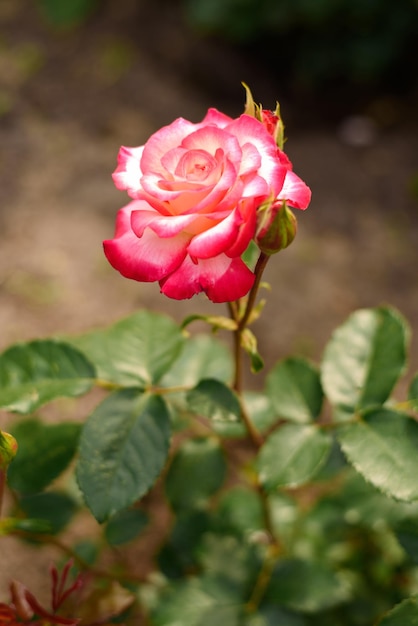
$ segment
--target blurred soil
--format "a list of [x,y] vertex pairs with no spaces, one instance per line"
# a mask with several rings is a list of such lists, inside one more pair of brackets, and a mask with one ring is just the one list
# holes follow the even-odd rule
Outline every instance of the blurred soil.
[[[417,120],[412,102],[380,97],[362,108],[346,103],[341,110],[337,106],[329,117],[310,100],[282,98],[279,80],[215,44],[187,35],[174,12],[158,14],[134,1],[110,2],[83,27],[59,32],[40,19],[32,3],[21,0],[0,0],[0,347],[38,336],[78,332],[110,322],[141,307],[167,312],[178,320],[193,312],[224,313],[201,297],[179,303],[160,296],[157,285],[136,284],[120,277],[107,263],[102,252],[102,240],[113,235],[115,213],[128,199],[113,187],[111,177],[119,145],[141,145],[154,130],[180,116],[199,121],[211,105],[235,116],[241,113],[245,96],[239,81],[250,83],[256,99],[272,109],[279,98],[289,138],[286,148],[298,174],[313,188],[311,208],[299,216],[299,233],[292,247],[272,259],[265,276],[272,286],[265,312],[256,329],[267,367],[291,351],[319,359],[332,330],[355,309],[389,303],[398,308],[410,321],[414,334],[409,378],[418,368],[418,309]],[[14,540],[1,537],[0,600],[7,597],[7,581],[13,576],[34,587],[39,583],[37,573],[50,554],[40,558],[35,548],[21,549]]]

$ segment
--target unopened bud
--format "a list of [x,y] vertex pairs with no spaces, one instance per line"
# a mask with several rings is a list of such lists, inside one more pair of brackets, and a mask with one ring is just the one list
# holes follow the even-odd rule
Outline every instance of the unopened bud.
[[18,445],[16,440],[13,436],[8,433],[0,431],[0,470],[6,470],[15,456],[17,452]]
[[297,230],[297,220],[293,213],[286,205],[283,201],[273,202],[270,206],[263,206],[258,211],[258,221],[255,241],[262,252],[268,255],[272,255],[289,246],[295,238]]

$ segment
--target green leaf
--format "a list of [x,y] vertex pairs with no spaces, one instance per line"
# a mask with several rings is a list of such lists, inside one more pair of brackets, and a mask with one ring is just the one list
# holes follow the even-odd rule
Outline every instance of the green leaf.
[[205,511],[198,510],[190,511],[186,510],[178,514],[175,519],[170,536],[162,548],[158,555],[158,563],[163,574],[169,578],[179,578],[186,575],[191,571],[197,567],[196,552],[202,537],[204,533],[208,531],[210,526],[210,515]]
[[260,480],[266,489],[273,490],[279,487],[296,487],[305,483],[315,475],[326,461],[332,445],[331,437],[313,425],[285,424],[271,434],[261,449],[258,458],[258,467]]
[[384,616],[382,620],[378,622],[378,626],[418,626],[418,596],[415,595],[405,600],[396,606]]
[[93,367],[80,352],[73,347],[65,343],[52,340],[38,340],[23,344],[17,344],[6,350],[0,357],[0,406],[19,413],[29,413],[44,404],[58,397],[74,397],[86,393],[91,387],[96,374]]
[[211,438],[198,438],[185,441],[177,451],[169,468],[166,478],[166,491],[169,502],[175,511],[203,508],[210,497],[222,486],[226,471],[226,465],[223,453],[217,441]]
[[87,505],[100,523],[129,506],[144,495],[155,482],[163,468],[168,455],[171,434],[169,413],[161,397],[146,394],[142,395],[137,389],[125,389],[110,395],[90,416],[83,429],[80,442],[80,453],[77,469],[77,479]]
[[189,409],[194,413],[213,420],[222,421],[230,421],[235,422],[240,419],[241,411],[239,402],[235,393],[228,387],[220,381],[213,379],[205,379],[200,381],[196,387],[189,391],[186,397]]
[[105,532],[106,541],[111,545],[120,545],[131,541],[139,535],[148,523],[148,516],[142,511],[138,509],[130,509],[121,511],[112,517],[106,525]]
[[409,501],[418,499],[418,483],[416,478],[418,474],[418,423],[408,416],[386,409],[375,409],[364,415],[362,419],[355,423],[343,425],[338,429],[338,438],[342,449],[348,460],[363,477],[381,490],[397,499]]
[[247,266],[253,271],[259,256],[260,256],[260,250],[254,241],[255,240],[251,240],[250,243],[242,256],[242,259]]
[[409,403],[412,407],[414,410],[418,411],[418,374],[417,372],[412,380],[408,391],[408,399]]
[[170,370],[164,377],[160,383],[166,387],[176,387],[180,386],[191,387],[197,385],[200,380],[207,378],[212,378],[227,383],[232,379],[233,365],[232,358],[230,352],[225,345],[211,335],[197,335],[187,340],[180,355],[176,360]]
[[220,501],[217,512],[217,516],[220,528],[227,532],[234,532],[245,536],[259,530],[264,528],[264,517],[262,503],[258,493],[245,487],[235,487],[228,490],[223,496]]
[[244,623],[244,626],[307,626],[307,623],[302,616],[277,607],[272,605],[265,605],[267,606],[262,606],[258,612],[248,617]]
[[321,368],[322,374],[322,382],[325,392],[331,403],[341,410],[351,413],[362,408],[382,404],[387,400],[395,384],[405,368],[407,339],[409,335],[406,323],[396,310],[384,307],[375,309],[364,309],[353,313],[342,326],[336,330],[325,350]]
[[127,387],[142,386],[157,383],[170,368],[179,355],[184,342],[184,338],[178,326],[171,318],[149,311],[141,311],[124,319],[105,329],[94,331],[73,339],[72,343],[79,347],[97,367],[98,377],[108,382]]
[[[270,400],[263,392],[244,392],[244,402],[247,411],[254,425],[260,432],[264,432],[270,428],[277,420],[277,416],[271,404]],[[241,420],[238,422],[222,422],[218,421],[213,423],[213,428],[220,436],[234,438],[241,437],[245,437],[247,433],[245,426]]]
[[192,314],[184,319],[181,325],[182,330],[190,324],[195,321],[203,321],[212,326],[214,330],[222,329],[229,330],[233,331],[237,329],[238,325],[236,321],[230,318],[223,316],[214,316],[199,314]]
[[282,418],[298,423],[308,423],[315,419],[319,416],[322,406],[323,394],[317,369],[306,360],[301,358],[290,357],[277,364],[267,377],[267,392],[278,415]]
[[192,579],[172,584],[160,597],[156,608],[152,616],[154,626],[194,626],[214,626],[214,624],[224,624],[228,626],[240,626],[242,622],[242,615],[243,607],[234,595],[226,588],[216,581],[204,579],[192,578]]
[[51,534],[57,534],[61,532],[70,521],[78,509],[77,505],[71,497],[64,493],[51,491],[39,494],[22,496],[19,500],[19,505],[28,518],[38,521],[42,521],[48,524],[48,532]]
[[62,473],[68,466],[75,454],[81,428],[81,424],[73,423],[63,423],[47,425],[36,419],[29,419],[18,423],[12,431],[18,442],[18,451],[9,468],[8,475],[8,483],[11,488],[24,493],[32,493],[41,491]]
[[335,573],[320,562],[310,562],[297,559],[283,559],[277,565],[273,573],[266,595],[265,600],[273,604],[277,604],[298,611],[309,613],[314,613],[340,604],[348,600],[350,595],[350,590],[346,582]]
[[245,328],[241,335],[241,347],[246,351],[250,358],[251,366],[251,370],[253,373],[257,373],[263,369],[264,365],[263,360],[258,352],[257,341],[255,336],[249,328]]

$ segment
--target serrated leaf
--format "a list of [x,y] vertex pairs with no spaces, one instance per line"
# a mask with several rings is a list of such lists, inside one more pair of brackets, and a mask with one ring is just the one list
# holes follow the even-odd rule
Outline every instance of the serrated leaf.
[[397,605],[378,622],[378,626],[418,626],[418,596],[414,595]]
[[273,490],[279,487],[297,487],[307,482],[317,473],[327,459],[332,443],[331,437],[315,426],[311,425],[285,424],[270,435],[259,452],[257,463],[260,480],[266,489]]
[[188,392],[186,396],[188,407],[192,412],[207,418],[218,421],[230,421],[235,422],[239,420],[241,413],[240,405],[237,397],[232,390],[220,381],[213,379],[203,379],[193,389]]
[[71,422],[47,425],[36,419],[29,419],[18,423],[12,431],[18,442],[18,451],[9,468],[8,475],[8,483],[11,488],[24,493],[33,493],[43,490],[67,468],[75,454],[81,428],[80,424]]
[[105,528],[105,537],[107,542],[111,545],[121,545],[131,541],[139,535],[148,523],[148,516],[141,509],[129,509],[127,510],[121,511],[110,519]]
[[276,365],[267,377],[267,392],[278,415],[283,418],[298,423],[308,423],[317,418],[321,411],[323,396],[318,370],[305,359],[294,357],[289,357]]
[[311,562],[298,559],[283,559],[277,565],[273,573],[266,595],[266,601],[298,611],[309,613],[314,613],[346,602],[350,595],[350,589],[343,579],[320,562]]
[[148,311],[140,311],[104,329],[94,331],[73,339],[72,342],[81,349],[96,366],[99,378],[105,381],[126,387],[141,386],[158,383],[160,379],[170,368],[179,355],[184,342],[184,338],[177,324],[170,318],[163,315]]
[[169,468],[166,478],[166,494],[171,505],[175,511],[197,509],[204,507],[210,497],[222,486],[226,471],[226,464],[223,453],[217,441],[211,438],[198,438],[185,441],[177,451]]
[[168,454],[171,434],[169,413],[161,397],[146,394],[142,395],[137,389],[125,389],[109,396],[91,415],[84,426],[80,441],[80,450],[77,468],[77,479],[87,505],[100,523],[132,504],[146,493],[158,477],[164,466]]
[[6,350],[0,357],[0,406],[9,410],[21,413],[30,413],[44,404],[58,397],[74,397],[84,394],[91,388],[96,374],[92,365],[80,351],[66,343],[53,340],[37,340],[24,344],[17,344]]
[[167,387],[192,387],[198,384],[199,381],[205,378],[212,378],[220,381],[226,383],[232,379],[233,365],[230,352],[225,345],[213,336],[201,334],[191,337],[186,341],[181,353],[174,363],[170,370],[162,379],[161,384]]
[[418,423],[408,416],[386,409],[376,409],[369,412],[358,422],[341,426],[337,434],[341,447],[348,460],[365,479],[386,493],[400,500],[412,501],[418,499],[418,483],[416,479],[418,475]]
[[332,404],[350,413],[363,408],[384,403],[388,398],[394,386],[405,367],[407,339],[409,335],[406,323],[399,313],[392,309],[381,307],[381,308],[360,310],[351,315],[343,325],[336,330],[325,350],[321,368],[323,386],[326,394]]

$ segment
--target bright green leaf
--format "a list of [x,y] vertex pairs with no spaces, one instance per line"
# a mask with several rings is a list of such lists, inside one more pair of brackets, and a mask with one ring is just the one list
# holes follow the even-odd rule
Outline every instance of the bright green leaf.
[[305,359],[290,357],[278,363],[267,377],[267,392],[278,415],[282,418],[299,423],[308,423],[317,418],[321,411],[323,396],[319,375],[315,367]]
[[232,390],[220,381],[213,379],[204,379],[199,382],[198,385],[188,392],[186,397],[189,409],[194,413],[213,420],[222,421],[231,421],[235,422],[239,420],[241,413],[240,405],[237,397]]
[[80,352],[73,347],[65,343],[52,340],[37,340],[24,344],[17,344],[6,350],[0,357],[0,406],[21,413],[29,413],[44,404],[56,398],[66,396],[73,397],[86,393],[91,387],[96,374],[93,367]]
[[408,391],[408,399],[413,408],[418,411],[418,373],[417,373],[412,380]]
[[418,626],[418,596],[415,595],[405,600],[393,608],[382,620],[378,622],[378,626]]
[[190,338],[186,341],[180,356],[176,360],[170,370],[162,379],[161,384],[167,387],[176,387],[180,386],[191,387],[197,385],[200,380],[207,378],[212,378],[227,383],[232,379],[233,366],[232,359],[230,352],[225,345],[213,336],[201,334]]
[[192,314],[184,319],[181,325],[181,328],[186,328],[190,324],[195,321],[203,321],[212,326],[214,330],[223,329],[232,331],[236,330],[238,325],[236,321],[228,317],[222,316],[214,316],[199,314]]
[[105,381],[128,387],[157,383],[168,370],[179,355],[184,342],[184,338],[177,324],[170,318],[163,315],[148,311],[141,311],[122,320],[107,328],[88,333],[72,340],[74,344],[80,348],[97,367],[98,377]]
[[28,517],[38,521],[42,521],[48,524],[48,532],[51,534],[57,534],[63,530],[71,520],[78,509],[77,505],[71,497],[64,493],[51,491],[39,494],[22,496],[19,500],[19,506]]
[[352,413],[359,409],[384,403],[388,398],[395,384],[405,368],[406,356],[406,346],[409,333],[406,323],[394,309],[382,308],[360,310],[351,315],[343,325],[336,330],[325,350],[322,365],[322,381],[325,392],[332,404],[346,412]]
[[296,487],[305,483],[317,473],[326,460],[331,448],[332,441],[330,436],[312,425],[285,424],[271,434],[261,449],[258,458],[258,466],[261,483],[269,490],[273,490],[279,487]]
[[226,465],[223,453],[217,441],[211,438],[199,438],[185,441],[176,453],[169,468],[166,478],[166,493],[172,508],[177,511],[202,508],[207,502],[210,496],[214,494],[222,485],[225,477]]
[[149,522],[148,517],[144,512],[139,509],[130,509],[121,511],[112,517],[106,525],[105,532],[105,538],[110,545],[120,545],[129,542],[139,535]]
[[100,523],[129,506],[145,494],[157,479],[165,464],[169,449],[171,431],[169,413],[163,400],[160,396],[142,395],[135,389],[125,389],[109,396],[92,414],[87,421],[82,432],[80,443],[80,456],[77,467],[77,479],[87,505]]
[[10,466],[8,473],[8,482],[11,488],[24,493],[33,493],[44,489],[66,469],[75,454],[80,433],[81,425],[71,422],[48,425],[36,419],[28,419],[17,424],[12,431],[18,442],[18,451]]
[[320,562],[310,562],[297,559],[286,559],[279,561],[274,571],[267,591],[265,601],[276,604],[298,611],[309,613],[314,613],[340,604],[346,601],[350,595],[350,590],[346,582]]
[[349,461],[364,478],[383,491],[397,499],[409,501],[418,499],[418,423],[408,416],[386,409],[377,409],[367,413],[362,419],[355,423],[343,425],[339,428],[338,438],[343,451]]

